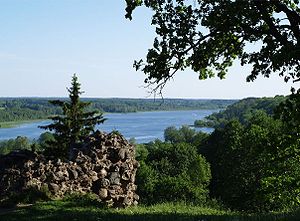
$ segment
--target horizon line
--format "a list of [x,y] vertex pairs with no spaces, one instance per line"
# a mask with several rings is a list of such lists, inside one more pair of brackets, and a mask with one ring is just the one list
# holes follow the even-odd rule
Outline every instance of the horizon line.
[[[79,97],[82,99],[126,99],[145,100],[170,100],[174,99],[183,100],[240,100],[250,98],[270,98],[278,96],[287,96],[285,95],[276,95],[274,96],[260,96],[262,97],[256,96],[252,96],[240,98],[205,98],[185,97],[143,97],[145,98],[139,97],[96,97],[92,96],[84,97]],[[4,98],[11,99],[24,99],[28,98],[45,99],[61,98],[64,99],[68,98],[68,96],[0,96],[0,99],[6,99]]]

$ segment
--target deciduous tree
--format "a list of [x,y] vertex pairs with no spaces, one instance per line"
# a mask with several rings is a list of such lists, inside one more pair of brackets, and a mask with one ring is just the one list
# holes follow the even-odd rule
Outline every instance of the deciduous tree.
[[153,1],[145,0],[126,0],[127,4],[126,11],[126,18],[132,19],[132,14],[135,8],[143,5],[153,10],[152,23],[156,28],[156,36],[153,44],[153,48],[149,49],[146,60],[135,61],[134,65],[136,69],[141,69],[146,75],[145,83],[156,84],[156,88],[161,90],[169,79],[173,77],[177,71],[190,68],[199,74],[199,80],[217,76],[222,79],[227,73],[234,60],[239,59],[242,65],[249,64],[253,67],[246,80],[253,81],[260,74],[266,77],[275,72],[284,77],[285,82],[291,79],[295,81],[300,81],[300,11],[299,0],[226,0],[157,0]]
[[217,128],[211,135],[200,151],[207,159],[211,165],[212,174],[211,193],[213,197],[219,198],[230,207],[241,210],[262,211],[291,210],[299,207],[300,176],[299,163],[300,158],[299,151],[299,140],[292,139],[284,128],[284,124],[281,120],[274,119],[262,111],[254,113],[248,123],[244,125],[237,121],[231,121],[222,128]]

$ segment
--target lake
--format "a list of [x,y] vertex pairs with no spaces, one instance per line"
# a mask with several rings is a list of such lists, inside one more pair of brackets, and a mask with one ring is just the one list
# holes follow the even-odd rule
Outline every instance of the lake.
[[[144,143],[158,139],[164,140],[164,129],[170,126],[179,127],[183,125],[193,125],[194,121],[205,117],[219,110],[186,110],[184,111],[166,111],[146,112],[124,113],[108,113],[103,115],[107,119],[104,124],[98,125],[97,129],[108,132],[113,130],[117,130],[123,134],[127,139],[131,138],[135,138],[138,143]],[[25,136],[31,139],[36,139],[45,131],[37,127],[51,123],[47,120],[45,121],[26,123],[14,128],[0,128],[0,140],[4,140],[14,138],[18,136]],[[198,130],[206,132],[212,132],[213,128],[202,128]]]

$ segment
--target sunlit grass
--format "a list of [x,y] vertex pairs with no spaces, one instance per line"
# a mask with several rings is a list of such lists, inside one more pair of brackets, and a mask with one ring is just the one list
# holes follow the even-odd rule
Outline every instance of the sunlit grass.
[[53,201],[36,203],[35,205],[25,208],[19,208],[13,211],[0,211],[0,220],[11,221],[36,220],[54,221],[59,220],[67,221],[72,220],[81,220],[85,221],[94,220],[127,220],[158,221],[163,220],[204,221],[269,221],[273,220],[286,221],[294,221],[299,220],[300,213],[296,212],[292,214],[278,214],[244,215],[236,212],[199,206],[188,205],[184,203],[164,203],[151,206],[139,206],[122,209],[104,208],[94,202],[78,202],[70,200],[57,200]]
[[36,119],[34,120],[26,120],[14,121],[4,122],[0,122],[0,128],[12,128],[17,127],[23,124],[31,123],[41,121],[45,119]]

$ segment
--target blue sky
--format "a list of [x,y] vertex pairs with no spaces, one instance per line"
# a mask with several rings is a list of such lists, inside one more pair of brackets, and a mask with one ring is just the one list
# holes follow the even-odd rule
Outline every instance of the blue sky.
[[[144,57],[154,38],[154,27],[150,27],[151,11],[141,8],[134,13],[134,19],[130,21],[124,18],[125,10],[125,0],[0,0],[0,97],[32,96],[49,97],[67,96],[66,86],[68,88],[72,74],[77,73],[86,97],[131,97],[144,98],[149,96],[148,91],[143,86],[144,74],[136,71],[132,68],[133,61]],[[266,79],[261,77],[253,83],[246,83],[245,79],[250,67],[241,67],[236,63],[225,80],[214,79],[199,81],[196,73],[189,71],[178,73],[174,80],[168,83],[164,91],[164,97],[199,98],[242,98],[252,96],[273,96],[277,94],[288,94],[292,85],[284,83],[282,79],[276,76]]]

